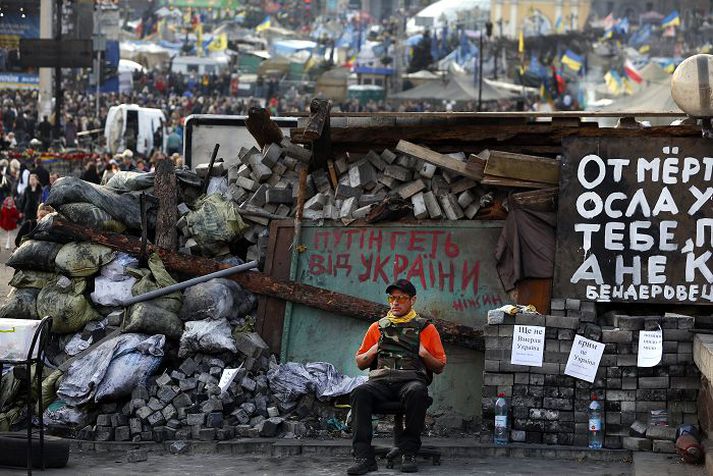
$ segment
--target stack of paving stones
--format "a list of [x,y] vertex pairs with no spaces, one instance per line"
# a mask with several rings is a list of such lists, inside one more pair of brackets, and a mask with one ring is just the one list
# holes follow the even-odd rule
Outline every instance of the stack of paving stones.
[[[160,375],[151,377],[146,386],[140,385],[133,390],[130,398],[124,401],[99,404],[96,424],[84,427],[76,436],[80,439],[102,441],[152,441],[189,440],[210,441],[240,438],[275,437],[292,438],[310,435],[327,436],[319,423],[335,416],[335,410],[328,405],[316,401],[313,395],[308,394],[287,403],[282,402],[272,396],[266,375],[270,363],[268,347],[256,333],[245,333],[235,341],[241,355],[237,359],[233,354],[210,355],[197,354],[182,361],[172,370],[168,369]],[[225,368],[236,368],[242,364],[240,370],[225,392],[221,392],[218,382]]]
[[[492,195],[479,193],[475,181],[410,156],[385,150],[378,153],[372,150],[366,154],[345,154],[331,163],[328,170],[315,170],[307,176],[304,215],[305,220],[340,220],[346,223],[367,216],[373,206],[384,201],[389,194],[396,194],[411,204],[413,217],[417,219],[452,220],[473,219],[481,208],[491,202]],[[225,197],[238,203],[243,210],[260,211],[260,215],[244,214],[243,218],[252,226],[245,234],[245,238],[257,247],[260,238],[266,236],[266,229],[271,218],[286,218],[294,215],[299,177],[299,167],[310,160],[311,152],[285,138],[280,144],[268,144],[262,150],[241,148],[235,164],[227,167],[220,160],[213,166],[211,180],[226,181],[219,189],[224,190]],[[196,169],[196,173],[203,178],[208,174],[208,164],[201,164]],[[450,154],[455,160],[466,161],[465,153]],[[250,252],[254,254],[259,250],[254,249]]]
[[[584,446],[588,444],[588,408],[594,393],[603,405],[604,447],[613,449],[652,450],[658,452],[673,452],[676,427],[684,423],[697,424],[697,400],[700,378],[692,356],[694,317],[671,314],[660,316],[629,316],[611,312],[597,317],[595,304],[574,299],[553,299],[551,306],[551,315],[525,314],[501,317],[503,323],[485,326],[485,367],[482,405],[484,442],[492,442],[494,419],[494,404],[498,393],[505,392],[510,405],[511,442]],[[595,381],[591,383],[565,375],[564,371],[575,334],[606,344]],[[545,348],[542,367],[514,366],[510,362],[514,324],[545,326]],[[637,368],[638,339],[640,330],[657,330],[659,325],[663,331],[663,355],[660,364],[651,368]],[[665,411],[668,416],[668,428],[649,425],[651,411]]]

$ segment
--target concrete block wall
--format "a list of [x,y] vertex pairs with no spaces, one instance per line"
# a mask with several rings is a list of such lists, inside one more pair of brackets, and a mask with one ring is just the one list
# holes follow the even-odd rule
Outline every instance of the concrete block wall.
[[[636,420],[647,426],[651,410],[668,410],[668,425],[676,426],[682,423],[697,423],[697,400],[701,376],[693,361],[692,349],[694,317],[628,316],[612,313],[598,317],[594,304],[571,299],[563,300],[557,299],[552,302],[551,316],[521,314],[505,317],[503,324],[485,326],[485,368],[482,406],[485,442],[492,442],[494,419],[494,403],[498,393],[503,392],[507,395],[510,406],[511,441],[516,442],[584,446],[588,444],[588,409],[592,394],[596,393],[603,406],[604,446],[611,449],[631,448],[630,427]],[[575,334],[604,343],[605,348],[595,380],[591,383],[565,375],[564,371]],[[514,325],[545,325],[545,348],[542,367],[511,365],[510,360]],[[663,331],[663,355],[660,364],[651,368],[637,368],[638,331],[658,329],[659,324]],[[657,445],[668,452],[674,445]]]

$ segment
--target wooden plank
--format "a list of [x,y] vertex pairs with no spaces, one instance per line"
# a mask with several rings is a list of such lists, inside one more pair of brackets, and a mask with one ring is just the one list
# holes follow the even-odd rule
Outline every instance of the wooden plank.
[[156,242],[158,246],[172,250],[176,250],[178,246],[178,242],[176,224],[178,219],[177,204],[177,181],[175,173],[175,166],[172,160],[168,158],[158,159],[156,166],[155,185],[155,193],[159,202],[159,206],[156,221]]
[[508,152],[491,150],[485,150],[478,155],[487,162],[485,169],[485,175],[536,182],[540,182],[555,185],[559,184],[559,161],[547,158],[540,157]]
[[509,201],[514,208],[523,208],[531,210],[546,211],[556,211],[559,191],[559,187],[553,187],[532,191],[513,193],[510,197]]
[[[291,255],[291,247],[282,245],[286,243],[292,243],[294,234],[294,228],[292,220],[284,220],[280,221],[274,220],[271,224],[270,229],[267,256],[265,264],[265,274],[277,279],[285,280],[289,279]],[[286,301],[281,299],[266,295],[258,295],[258,308],[256,318],[256,330],[270,347],[272,353],[280,355]]]
[[478,166],[467,162],[463,162],[444,155],[427,148],[408,142],[404,140],[400,140],[395,149],[397,151],[415,157],[442,168],[478,181],[482,178],[482,172]]
[[550,305],[552,290],[552,278],[526,278],[521,280],[516,284],[517,296],[517,304],[527,305],[531,304],[535,306],[538,312],[542,314],[548,314],[550,311]]
[[487,185],[495,187],[518,188],[538,189],[549,188],[551,184],[521,180],[490,176],[486,175],[481,182],[482,185]]

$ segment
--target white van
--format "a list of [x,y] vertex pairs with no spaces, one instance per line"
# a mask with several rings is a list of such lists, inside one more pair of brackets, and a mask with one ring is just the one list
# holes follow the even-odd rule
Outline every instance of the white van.
[[[141,107],[135,104],[123,104],[109,108],[104,133],[109,151],[113,154],[119,153],[126,149],[130,149],[143,155],[147,155],[155,148],[163,150],[166,136],[166,120],[162,111],[158,109]],[[154,145],[154,136],[156,131],[160,131],[161,143]]]
[[183,73],[184,75],[194,73],[199,75],[208,74],[218,74],[229,68],[229,56],[211,57],[185,56],[175,56],[171,63],[171,71],[174,73]]

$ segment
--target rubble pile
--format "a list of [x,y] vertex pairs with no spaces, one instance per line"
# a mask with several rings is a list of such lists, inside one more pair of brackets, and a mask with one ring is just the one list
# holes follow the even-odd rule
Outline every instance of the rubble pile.
[[[153,173],[118,172],[106,186],[96,186],[70,176],[57,180],[47,201],[57,212],[44,217],[7,262],[15,269],[10,296],[0,310],[1,317],[36,319],[49,315],[54,318],[43,382],[44,424],[61,435],[104,441],[160,441],[176,439],[224,440],[237,437],[326,435],[331,431],[343,431],[344,411],[335,409],[331,402],[364,379],[340,376],[331,364],[277,364],[264,341],[252,330],[257,297],[230,279],[217,278],[147,301],[124,305],[127,299],[175,284],[186,277],[169,273],[156,253],[141,259],[89,242],[75,242],[52,229],[52,222],[58,219],[104,231],[140,235],[142,200],[146,211],[149,237],[153,237],[157,206]],[[253,216],[246,225],[230,192],[236,192],[235,183],[225,187],[227,177],[213,177],[203,195],[201,178],[187,169],[176,169],[179,252],[210,257],[235,266],[257,253],[259,239],[267,236],[267,221]],[[0,382],[0,432],[25,427],[25,393],[18,381],[22,374],[5,367]],[[220,175],[222,163],[217,162],[212,171]]]
[[[279,437],[292,438],[318,434],[329,429],[325,422],[337,414],[335,409],[316,400],[312,394],[298,396],[287,402],[279,401],[271,391],[268,378],[268,367],[277,368],[274,358],[268,359],[268,348],[259,336],[253,333],[236,333],[239,352],[238,357],[232,354],[195,354],[180,362],[174,370],[166,369],[161,375],[150,377],[146,383],[136,386],[128,399],[99,405],[95,424],[87,425],[79,431],[78,438],[99,441],[143,441],[198,440],[202,441],[227,440],[239,437]],[[220,380],[228,365],[237,365],[236,369],[228,371],[232,381]]]
[[[366,218],[375,206],[392,197],[400,199],[408,210],[408,215],[417,219],[454,220],[478,218],[481,209],[493,204],[493,192],[486,193],[477,181],[410,155],[385,149],[379,153],[372,151],[366,154],[346,154],[329,164],[328,170],[314,170],[307,177],[303,218],[307,220],[340,220],[345,223]],[[285,139],[279,144],[268,144],[261,153],[257,148],[241,149],[238,155],[239,162],[227,168],[219,162],[214,165],[209,189],[221,191],[225,197],[241,205],[240,210],[259,214],[242,214],[251,226],[244,236],[256,246],[261,237],[265,237],[270,218],[286,218],[294,215],[299,179],[298,167],[309,159],[311,152]],[[446,155],[457,164],[467,164],[465,153]],[[471,158],[470,166],[482,169],[485,165],[479,158]],[[203,164],[196,169],[198,175],[207,176],[209,165]],[[258,246],[250,249],[248,259],[258,258]]]

